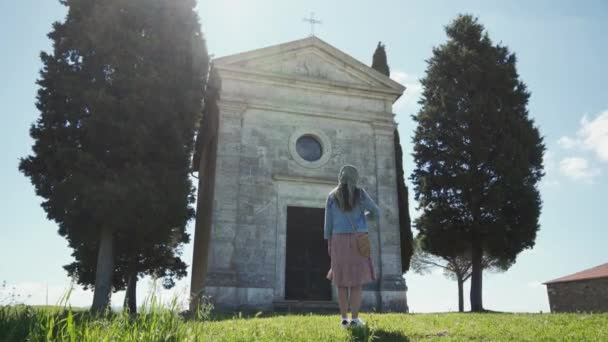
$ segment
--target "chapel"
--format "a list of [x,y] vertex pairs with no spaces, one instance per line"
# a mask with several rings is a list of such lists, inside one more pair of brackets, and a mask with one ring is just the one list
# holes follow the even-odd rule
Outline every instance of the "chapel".
[[271,310],[297,303],[320,305],[337,303],[336,294],[326,276],[330,262],[323,234],[324,208],[328,194],[337,184],[338,171],[342,165],[353,164],[360,171],[360,184],[380,206],[383,214],[370,225],[369,233],[377,281],[364,287],[362,308],[383,311],[407,312],[406,286],[401,270],[399,229],[394,142],[395,125],[393,103],[404,93],[405,87],[315,36],[303,39],[214,59],[213,67],[219,79],[214,81],[219,90],[216,110],[207,111],[197,142],[199,148],[195,161],[200,181],[192,267],[191,292],[193,296],[208,295],[216,308],[230,310]]

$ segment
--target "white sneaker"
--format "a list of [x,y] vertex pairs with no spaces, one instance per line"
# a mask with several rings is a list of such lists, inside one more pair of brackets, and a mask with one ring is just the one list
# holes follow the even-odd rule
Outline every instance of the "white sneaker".
[[357,319],[352,319],[350,322],[350,326],[353,327],[361,327],[365,326],[365,322],[359,318],[355,318]]
[[347,319],[342,319],[341,322],[341,327],[344,328],[348,328],[350,324],[349,320]]

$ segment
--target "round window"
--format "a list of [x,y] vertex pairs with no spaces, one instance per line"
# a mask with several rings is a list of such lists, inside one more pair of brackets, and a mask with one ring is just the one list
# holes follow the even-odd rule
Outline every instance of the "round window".
[[305,135],[298,138],[296,142],[296,150],[299,156],[305,160],[311,162],[321,159],[323,152],[322,146],[320,142],[314,137],[309,135]]

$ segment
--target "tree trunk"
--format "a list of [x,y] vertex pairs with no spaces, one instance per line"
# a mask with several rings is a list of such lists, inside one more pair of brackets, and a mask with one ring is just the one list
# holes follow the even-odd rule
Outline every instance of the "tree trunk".
[[459,312],[464,312],[464,307],[463,288],[464,281],[463,278],[461,276],[457,276],[458,290],[458,300]]
[[137,280],[137,271],[130,271],[125,297],[123,307],[131,314],[136,314],[137,312],[136,292]]
[[470,292],[471,312],[480,312],[484,311],[483,307],[482,298],[482,274],[483,270],[482,263],[483,251],[480,240],[475,237],[472,242],[472,262],[471,285]]
[[109,307],[111,295],[113,270],[114,266],[113,243],[113,232],[107,228],[103,228],[100,235],[96,272],[93,302],[91,308],[91,312],[97,314],[102,314]]

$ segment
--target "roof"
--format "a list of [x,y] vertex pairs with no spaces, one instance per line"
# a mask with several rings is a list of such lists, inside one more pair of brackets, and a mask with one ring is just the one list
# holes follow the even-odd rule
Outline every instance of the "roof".
[[544,283],[545,284],[550,284],[568,282],[578,281],[583,280],[603,278],[608,278],[608,263],[606,263],[601,265],[575,273],[570,275],[555,279]]
[[[399,83],[338,49],[315,36],[236,54],[215,58],[213,62],[216,69],[235,71],[243,73],[255,73],[259,76],[270,75],[277,76],[277,70],[280,74],[284,72],[279,65],[290,61],[297,62],[297,53],[304,54],[318,64],[322,64],[336,72],[342,73],[343,80],[347,80],[344,84],[356,88],[359,81],[369,90],[381,91],[396,95],[395,100],[404,93],[405,87]],[[308,79],[318,83],[319,79]],[[304,64],[305,69],[309,67]]]

